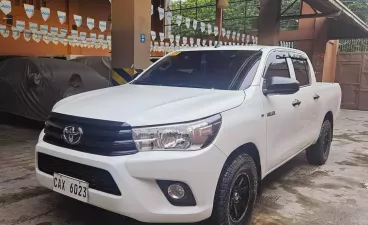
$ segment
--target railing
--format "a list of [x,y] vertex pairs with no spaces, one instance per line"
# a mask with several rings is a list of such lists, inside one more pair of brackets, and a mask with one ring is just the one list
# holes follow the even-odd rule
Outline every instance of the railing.
[[348,40],[340,40],[339,43],[339,51],[342,52],[367,52],[368,50],[368,39],[352,39]]
[[280,41],[280,45],[281,47],[285,47],[297,49],[296,42],[294,41]]

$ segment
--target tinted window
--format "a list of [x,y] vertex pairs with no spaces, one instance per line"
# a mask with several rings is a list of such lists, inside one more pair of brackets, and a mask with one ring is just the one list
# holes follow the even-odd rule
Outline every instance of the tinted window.
[[154,65],[154,66],[132,82],[133,84],[167,86],[186,87],[227,90],[231,88],[237,79],[239,79],[239,74],[244,77],[248,75],[239,72],[246,70],[249,71],[248,66],[242,67],[243,64],[252,61],[251,67],[255,64],[253,60],[246,61],[251,57],[257,53],[257,51],[229,50],[211,50],[209,51],[186,51],[173,53]]
[[307,61],[306,60],[298,59],[292,59],[292,61],[295,73],[296,78],[299,82],[300,86],[305,86],[310,84],[309,75],[309,66]]
[[266,80],[270,79],[271,77],[275,77],[275,76],[279,77],[283,77],[290,78],[290,74],[286,58],[281,58],[276,54],[274,54],[269,57],[269,65],[266,72],[265,76]]

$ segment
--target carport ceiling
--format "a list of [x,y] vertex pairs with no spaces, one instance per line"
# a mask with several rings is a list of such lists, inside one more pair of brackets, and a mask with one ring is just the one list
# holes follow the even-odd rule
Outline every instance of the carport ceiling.
[[356,15],[347,8],[343,3],[338,0],[303,0],[313,8],[318,11],[324,13],[329,13],[333,14],[335,13],[339,13],[338,16],[328,18],[328,39],[342,39],[359,38],[363,38],[368,37],[368,26]]

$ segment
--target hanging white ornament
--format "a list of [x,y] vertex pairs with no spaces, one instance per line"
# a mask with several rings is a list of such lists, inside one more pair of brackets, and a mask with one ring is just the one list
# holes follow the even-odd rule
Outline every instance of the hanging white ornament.
[[87,26],[91,31],[94,27],[95,25],[95,20],[92,18],[87,18]]
[[59,31],[57,27],[51,27],[50,29],[50,33],[54,35],[54,36],[58,35]]
[[182,37],[182,46],[186,46],[188,44],[188,40],[187,37]]
[[193,47],[194,47],[194,38],[191,37],[190,40],[190,46]]
[[35,31],[37,32],[33,33],[32,38],[36,43],[39,43],[41,41],[42,37],[43,36],[41,31]]
[[228,30],[226,32],[226,38],[229,39],[230,39],[231,32],[232,31]]
[[80,27],[82,24],[82,16],[78,15],[74,15],[76,14],[72,15],[74,16],[75,25],[78,27]]
[[24,33],[24,38],[26,42],[29,42],[31,38],[32,34],[32,31],[30,30],[25,30]]
[[176,18],[176,22],[179,27],[182,23],[183,17],[180,15],[179,14]]
[[197,38],[196,43],[196,47],[200,47],[201,45],[201,39],[199,38]]
[[46,21],[49,19],[50,15],[50,8],[42,7],[40,8],[42,9],[40,9],[43,20]]
[[78,37],[78,31],[76,30],[71,30],[71,36],[74,37]]
[[90,33],[90,38],[93,40],[91,41],[96,40],[97,36],[96,33]]
[[194,19],[193,20],[193,29],[196,30],[197,30],[198,21]]
[[164,8],[158,7],[159,17],[160,20],[164,20],[163,19],[165,15],[165,11]]
[[201,25],[201,32],[204,32],[206,28],[205,22],[204,24],[202,21],[200,27]]
[[7,14],[11,13],[12,10],[11,1],[7,0],[1,0],[0,3],[0,8],[2,12],[6,15],[9,15]]
[[36,23],[29,22],[29,29],[33,32],[31,33],[36,33],[38,30],[38,24]]
[[202,46],[207,46],[207,41],[208,40],[204,39],[202,41]]
[[0,24],[0,34],[3,35],[7,30],[6,25],[4,25]]
[[218,36],[219,32],[219,30],[218,26],[214,26],[214,32],[215,36]]
[[25,29],[25,21],[23,21],[17,20],[16,23],[16,28],[20,31],[18,32],[23,32]]
[[169,37],[170,43],[173,43],[175,39],[174,35],[172,34],[170,34]]
[[176,35],[175,38],[176,45],[179,45],[180,41],[180,35]]
[[190,18],[186,18],[185,23],[186,27],[189,29],[190,28],[190,24],[191,20]]
[[40,25],[40,30],[43,35],[49,34],[48,33],[48,25]]
[[35,12],[34,7],[34,5],[26,4],[24,4],[24,9],[26,14],[28,18],[32,18],[33,17]]
[[42,39],[43,39],[43,41],[47,44],[49,44],[51,40],[50,40],[48,35],[44,35]]
[[165,34],[161,32],[159,32],[160,41],[163,42],[165,38]]
[[167,20],[171,23],[173,16],[171,11],[168,11],[166,14],[166,16]]
[[52,38],[52,40],[53,44],[58,45],[59,41],[60,40],[56,37]]
[[236,36],[236,32],[234,30],[232,33],[232,39],[235,40]]
[[87,36],[87,33],[85,32],[80,32],[80,35],[79,35],[83,41],[84,40],[85,40]]
[[60,35],[63,37],[65,37],[67,35],[68,31],[65,29],[61,29],[60,31]]
[[155,41],[157,36],[157,35],[156,31],[151,31],[151,37],[152,41]]
[[58,11],[57,12],[58,18],[60,23],[63,24],[66,22],[66,12]]
[[211,24],[207,24],[207,30],[209,35],[213,33],[212,26]]
[[107,27],[107,25],[106,21],[100,21],[99,23],[99,27],[101,31],[102,32],[106,31]]

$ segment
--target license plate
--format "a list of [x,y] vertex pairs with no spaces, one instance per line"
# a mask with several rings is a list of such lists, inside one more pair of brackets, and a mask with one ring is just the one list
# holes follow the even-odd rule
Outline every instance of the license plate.
[[89,185],[87,182],[76,179],[62,174],[54,173],[54,177],[53,181],[54,181],[53,187],[53,191],[57,192],[59,193],[84,202],[88,202],[88,193]]

